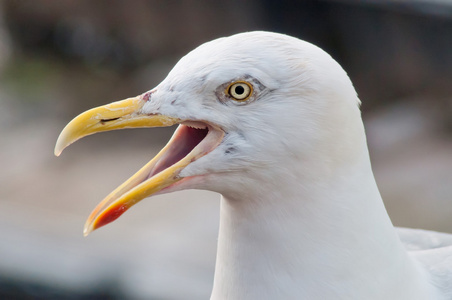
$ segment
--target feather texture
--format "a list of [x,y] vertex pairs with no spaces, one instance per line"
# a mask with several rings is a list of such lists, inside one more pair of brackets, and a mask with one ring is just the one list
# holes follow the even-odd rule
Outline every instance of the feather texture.
[[[217,261],[212,299],[452,299],[452,235],[417,230],[394,229],[385,209],[372,172],[359,106],[360,101],[347,74],[332,57],[316,46],[286,35],[264,32],[249,32],[215,40],[200,46],[181,59],[163,82],[153,91],[152,98],[142,109],[147,114],[164,114],[184,120],[212,123],[227,132],[221,144],[207,155],[190,164],[179,174],[192,179],[177,187],[213,190],[222,194]],[[247,81],[254,87],[254,95],[245,102],[234,101],[224,90],[233,81]]]

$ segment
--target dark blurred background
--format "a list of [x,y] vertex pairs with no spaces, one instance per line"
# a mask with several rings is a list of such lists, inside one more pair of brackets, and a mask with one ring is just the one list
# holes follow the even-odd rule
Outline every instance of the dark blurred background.
[[388,211],[395,225],[452,232],[452,5],[452,0],[279,1],[275,0],[257,1],[176,1],[0,0],[0,299],[207,299],[210,294],[213,276],[218,225],[218,194],[200,191],[186,191],[145,200],[114,223],[83,239],[81,230],[86,217],[100,200],[154,156],[175,129],[120,131],[89,137],[71,147],[58,159],[53,156],[54,143],[63,126],[77,114],[89,108],[140,94],[158,84],[181,56],[200,44],[215,38],[249,30],[267,30],[289,34],[316,44],[331,54],[349,74],[363,103],[362,107],[375,174]]

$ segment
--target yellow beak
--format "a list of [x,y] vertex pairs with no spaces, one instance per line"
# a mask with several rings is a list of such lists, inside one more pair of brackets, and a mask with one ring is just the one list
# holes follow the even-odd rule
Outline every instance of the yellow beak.
[[55,147],[54,155],[59,156],[64,149],[71,144],[81,138],[98,132],[129,128],[152,127],[161,127],[170,126],[180,122],[180,120],[166,116],[160,115],[148,115],[140,113],[142,108],[145,103],[141,96],[138,96],[91,109],[79,115],[68,124],[66,126],[60,134]]
[[[205,133],[194,135],[194,140],[188,133],[197,130],[181,124],[170,141],[154,158],[134,175],[111,193],[93,210],[85,224],[84,231],[85,236],[94,230],[115,220],[129,208],[141,200],[181,180],[178,175],[182,169],[195,160],[211,151],[221,142],[224,132],[216,129],[211,130],[205,129]],[[152,127],[165,127],[184,121],[177,118],[156,114],[142,114],[142,107],[146,101],[139,96],[88,110],[75,118],[63,129],[57,141],[55,149],[55,155],[59,156],[68,145],[85,136],[99,132],[127,128]]]

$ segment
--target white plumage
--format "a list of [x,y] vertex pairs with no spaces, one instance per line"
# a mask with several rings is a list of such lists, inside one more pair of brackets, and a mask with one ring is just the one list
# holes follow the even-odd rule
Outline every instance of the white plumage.
[[[182,120],[188,125],[211,124],[223,130],[225,135],[217,147],[184,167],[178,175],[182,180],[163,189],[160,193],[190,188],[213,190],[222,194],[217,259],[212,299],[427,299],[452,299],[452,236],[433,232],[405,229],[396,230],[389,219],[372,173],[359,106],[360,102],[346,73],[329,55],[314,45],[286,35],[264,32],[249,32],[215,40],[198,47],[180,60],[165,80],[154,89],[139,113],[147,115],[163,115]],[[247,101],[235,101],[223,91],[232,82],[249,82],[255,91]]]
[[[182,177],[206,174],[202,183],[194,183],[189,187],[213,190],[222,193],[220,229],[213,299],[452,299],[452,239],[451,235],[405,229],[400,233],[411,252],[405,249],[387,215],[372,173],[356,93],[344,70],[324,51],[304,41],[278,34],[263,32],[251,32],[220,39],[204,44],[183,58],[156,89],[163,94],[161,98],[156,95],[154,104],[159,106],[159,113],[188,119],[210,121],[225,128],[229,134],[222,145],[181,172]],[[256,100],[245,105],[218,101],[213,90],[225,82],[247,76],[255,77],[266,89]],[[181,106],[171,106],[166,98],[174,98],[173,93],[182,93]],[[232,144],[235,151],[226,156],[224,149]],[[422,250],[413,249],[414,245]]]

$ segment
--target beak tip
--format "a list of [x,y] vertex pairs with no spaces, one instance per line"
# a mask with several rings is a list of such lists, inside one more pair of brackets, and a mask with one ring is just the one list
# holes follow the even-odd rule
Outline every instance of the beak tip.
[[56,157],[59,157],[62,152],[62,151],[56,148],[55,147],[54,154]]
[[63,151],[68,145],[64,137],[63,132],[65,131],[63,131],[58,138],[54,149],[54,155],[58,157],[59,156],[60,156]]
[[84,229],[83,230],[83,236],[86,237],[93,231],[93,228],[90,226],[85,225]]

